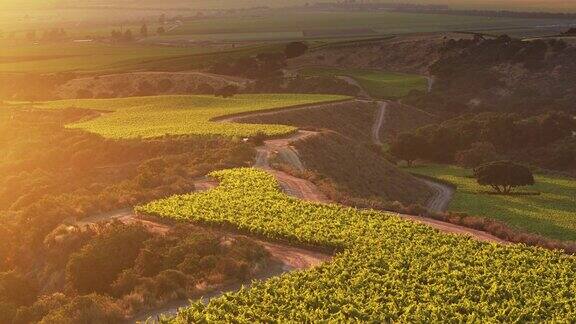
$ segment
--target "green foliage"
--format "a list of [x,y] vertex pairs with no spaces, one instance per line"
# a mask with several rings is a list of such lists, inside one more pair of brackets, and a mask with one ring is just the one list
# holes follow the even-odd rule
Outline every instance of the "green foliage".
[[215,118],[235,114],[282,108],[292,106],[334,101],[346,99],[348,97],[332,95],[267,94],[269,95],[240,95],[226,99],[209,96],[163,96],[92,100],[65,100],[40,103],[36,107],[50,109],[59,109],[71,107],[87,109],[112,111],[97,118],[82,122],[73,123],[68,127],[86,130],[110,138],[149,138],[167,135],[221,135],[229,137],[249,137],[261,132],[271,135],[284,135],[295,131],[294,127],[278,125],[246,125],[211,122]]
[[410,167],[414,161],[422,156],[422,152],[425,148],[426,143],[424,139],[417,135],[408,133],[404,133],[399,135],[390,145],[389,152],[396,157],[407,162]]
[[306,68],[302,70],[303,74],[309,76],[348,76],[354,79],[372,96],[378,98],[398,98],[406,95],[413,90],[421,90],[423,91],[427,89],[427,82],[426,78],[418,75],[385,72],[373,70],[349,69],[327,68]]
[[62,307],[55,309],[42,319],[39,323],[46,324],[63,324],[86,323],[117,323],[123,321],[124,319],[121,309],[116,305],[110,297],[102,296],[94,294],[75,297],[68,303]]
[[98,236],[92,240],[78,252],[71,256],[66,267],[66,279],[79,294],[100,293],[106,293],[110,292],[110,286],[112,283],[122,271],[133,266],[144,241],[149,238],[149,234],[142,226],[124,226],[120,224],[112,224],[103,235]]
[[305,54],[309,47],[306,43],[300,42],[291,42],[286,45],[284,52],[285,55],[288,59],[297,57],[301,56]]
[[498,160],[498,155],[495,147],[492,143],[486,142],[478,142],[472,144],[470,149],[465,150],[457,152],[455,156],[455,160],[458,165],[465,167],[476,167],[482,164]]
[[494,188],[499,193],[510,193],[511,190],[516,187],[534,185],[534,178],[531,171],[527,167],[508,161],[498,161],[481,165],[474,170],[474,175],[479,185],[488,185]]
[[[409,150],[409,145],[398,145],[399,151],[408,150],[414,158],[443,163],[451,163],[457,158],[463,157],[457,153],[469,154],[473,161],[488,162],[497,154],[509,159],[531,162],[543,167],[569,170],[573,169],[576,165],[568,166],[575,157],[574,152],[570,152],[571,147],[576,143],[572,135],[576,128],[576,122],[570,114],[553,112],[529,117],[506,113],[494,113],[466,114],[446,121],[438,125],[430,125],[419,128],[411,132],[408,138],[418,142],[419,146]],[[474,147],[479,142],[485,143],[480,147]],[[403,140],[401,135],[397,140]]]
[[535,184],[529,191],[541,193],[537,195],[530,195],[528,191],[520,190],[514,195],[497,195],[482,193],[486,189],[477,184],[476,180],[472,177],[472,170],[456,167],[437,165],[412,167],[410,171],[441,179],[456,184],[457,188],[454,198],[449,206],[449,210],[455,212],[465,212],[469,214],[500,220],[515,228],[561,240],[576,240],[576,225],[573,220],[576,209],[574,202],[574,192],[576,192],[576,181],[572,179],[542,175],[535,175]]
[[576,298],[572,292],[576,281],[573,275],[576,259],[560,253],[532,248],[481,243],[465,237],[442,234],[428,227],[402,220],[391,214],[301,201],[281,193],[274,177],[266,172],[253,169],[235,169],[211,173],[221,181],[220,187],[204,193],[175,196],[138,207],[138,211],[178,220],[202,222],[214,225],[231,226],[270,238],[343,249],[331,262],[307,271],[300,271],[281,276],[204,303],[197,302],[181,312],[173,321],[179,323],[225,321],[252,322],[256,321],[275,322],[361,321],[370,322],[458,322],[491,321],[495,322],[518,321],[532,322],[569,320],[576,316]]
[[37,293],[37,289],[32,282],[20,274],[14,271],[0,273],[0,302],[8,303],[12,303],[16,306],[28,305],[34,301]]

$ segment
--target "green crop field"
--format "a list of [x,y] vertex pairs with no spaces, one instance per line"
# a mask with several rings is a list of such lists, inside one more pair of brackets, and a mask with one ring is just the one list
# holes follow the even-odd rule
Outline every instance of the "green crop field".
[[283,135],[293,132],[296,128],[290,126],[276,125],[260,125],[225,123],[212,122],[211,119],[227,115],[301,105],[342,100],[349,97],[332,95],[268,94],[261,95],[238,95],[232,98],[219,98],[212,96],[197,95],[193,96],[162,96],[109,99],[94,99],[64,100],[40,103],[35,104],[35,108],[56,109],[61,109],[70,107],[105,111],[102,115],[97,118],[68,125],[68,127],[81,129],[98,134],[108,138],[149,138],[167,135],[215,135],[247,137],[262,132],[268,135]]
[[204,67],[212,62],[253,55],[263,52],[277,51],[281,50],[281,44],[265,44],[241,46],[234,48],[210,47],[171,47],[140,44],[113,45],[98,43],[71,43],[9,46],[0,42],[3,48],[0,52],[0,72],[48,73],[65,72],[113,73],[145,70],[158,71],[178,71],[198,69]]
[[324,68],[306,68],[300,71],[303,74],[309,76],[321,75],[322,76],[348,76],[353,78],[372,96],[376,98],[398,98],[406,95],[412,90],[418,90],[425,91],[427,88],[427,80],[424,76],[396,73],[392,73],[372,70],[352,69]]
[[521,245],[505,246],[478,242],[467,237],[442,234],[429,227],[402,220],[393,214],[306,202],[288,196],[280,192],[278,184],[272,175],[256,169],[234,169],[212,173],[221,181],[219,187],[206,192],[175,196],[135,208],[140,212],[182,221],[191,221],[218,226],[230,226],[269,238],[340,249],[332,261],[307,271],[292,272],[212,300],[207,304],[197,302],[181,312],[173,321],[179,323],[226,322],[385,322],[413,323],[436,322],[565,322],[576,317],[575,275],[576,258],[559,253]]
[[155,60],[168,59],[203,53],[211,50],[196,48],[185,48],[137,45],[115,45],[96,43],[64,43],[62,44],[24,45],[14,46],[4,46],[0,54],[0,72],[34,72],[41,73],[75,71],[84,71],[88,72],[105,70],[118,71],[136,69],[139,64],[145,64]]
[[301,33],[305,31],[332,31],[346,29],[371,29],[375,35],[426,32],[464,31],[477,31],[497,29],[531,28],[572,23],[568,20],[538,19],[480,17],[408,13],[381,11],[347,12],[280,9],[274,9],[258,15],[247,15],[243,17],[230,17],[190,20],[184,21],[182,26],[169,32],[168,35],[210,35],[233,40],[236,34],[243,35],[241,39],[246,39],[246,34],[252,34],[253,39],[273,39],[272,35],[277,34],[277,40],[285,39],[286,33]]
[[448,181],[458,186],[454,199],[450,205],[448,210],[464,212],[474,215],[488,217],[503,221],[514,227],[530,232],[539,234],[556,239],[567,240],[576,240],[576,180],[572,179],[540,175],[535,176],[536,185],[516,191],[521,192],[539,192],[541,195],[519,195],[507,196],[486,194],[491,188],[478,185],[474,179],[469,176],[473,173],[469,170],[450,166],[432,165],[412,168],[407,171],[423,174]]

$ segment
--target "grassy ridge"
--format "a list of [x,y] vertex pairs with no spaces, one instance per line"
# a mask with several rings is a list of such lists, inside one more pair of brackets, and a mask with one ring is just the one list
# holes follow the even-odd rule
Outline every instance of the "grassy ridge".
[[234,169],[212,173],[222,182],[218,188],[204,193],[175,196],[139,207],[138,211],[178,220],[231,226],[274,239],[283,239],[295,242],[342,248],[344,252],[338,253],[332,262],[310,270],[291,273],[212,300],[206,305],[199,301],[181,312],[173,322],[181,323],[200,322],[313,322],[322,321],[347,322],[354,321],[377,322],[521,322],[566,321],[576,316],[575,277],[576,259],[559,253],[520,246],[504,246],[482,243],[464,237],[441,234],[431,228],[402,220],[391,214],[306,202],[291,198],[280,192],[276,180],[266,172],[253,169]]
[[576,223],[574,219],[576,212],[575,194],[576,190],[576,181],[571,179],[540,175],[536,175],[536,185],[518,192],[539,192],[541,195],[516,195],[512,196],[492,195],[483,193],[491,189],[479,186],[471,176],[471,171],[456,167],[433,165],[411,168],[410,171],[434,177],[454,183],[458,186],[454,199],[450,205],[449,210],[464,212],[474,215],[492,218],[503,221],[512,226],[530,232],[561,240],[576,240]]
[[290,126],[276,125],[259,125],[211,122],[213,118],[227,115],[300,105],[319,103],[345,99],[348,97],[331,95],[264,94],[266,95],[241,95],[225,99],[212,96],[161,96],[112,99],[94,99],[64,100],[40,103],[35,107],[49,109],[61,109],[70,107],[108,111],[97,118],[68,125],[68,127],[81,129],[101,135],[107,138],[149,138],[167,135],[215,135],[249,137],[261,132],[271,136],[292,133],[296,128]]
[[427,82],[426,78],[421,76],[397,73],[391,73],[378,71],[357,69],[320,68],[307,68],[300,71],[305,75],[310,76],[348,76],[353,78],[372,96],[376,98],[396,98],[405,96],[412,90],[419,90],[423,91],[427,89]]

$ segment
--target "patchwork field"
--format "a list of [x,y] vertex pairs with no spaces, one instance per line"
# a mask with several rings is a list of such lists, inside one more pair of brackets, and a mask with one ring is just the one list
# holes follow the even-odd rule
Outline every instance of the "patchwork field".
[[277,40],[285,39],[286,33],[300,33],[302,38],[302,31],[344,32],[343,36],[350,35],[347,31],[359,30],[360,35],[362,29],[367,29],[376,34],[401,34],[406,33],[429,32],[461,31],[501,29],[530,28],[534,29],[571,23],[566,20],[480,17],[391,12],[385,11],[367,12],[347,12],[280,9],[266,11],[261,14],[247,15],[243,17],[231,17],[207,19],[199,19],[184,21],[182,26],[169,32],[168,35],[193,35],[197,37],[224,37],[230,40],[234,40],[237,34],[242,35],[242,39],[247,39],[245,35],[251,34],[253,39],[274,39],[273,34],[277,34]]
[[213,118],[234,114],[302,105],[343,100],[349,97],[332,95],[265,94],[263,95],[240,95],[227,99],[210,96],[162,96],[107,99],[62,100],[35,104],[37,108],[51,109],[78,108],[103,111],[102,115],[97,118],[68,125],[68,127],[81,129],[101,135],[107,138],[149,138],[167,135],[215,135],[247,137],[261,132],[270,135],[283,135],[295,131],[296,127],[277,125],[260,125],[211,122]]
[[522,193],[538,192],[540,195],[517,195],[509,196],[493,195],[485,193],[490,188],[479,186],[471,176],[472,171],[456,167],[436,165],[411,168],[409,171],[434,177],[456,184],[458,188],[448,210],[470,213],[469,214],[497,219],[505,222],[514,227],[533,233],[537,233],[551,238],[565,240],[576,240],[576,205],[575,201],[576,195],[576,181],[571,179],[540,175],[535,176],[536,182],[535,186],[516,191]]
[[406,95],[412,90],[418,90],[425,91],[427,88],[427,78],[417,75],[384,72],[371,70],[353,69],[319,68],[306,68],[300,71],[303,74],[309,76],[319,75],[324,76],[348,76],[353,78],[372,96],[376,98],[398,98]]
[[0,54],[0,72],[52,73],[61,72],[106,72],[106,73],[142,70],[179,71],[199,68],[212,61],[227,58],[256,54],[262,51],[270,51],[276,49],[277,45],[254,45],[240,46],[235,48],[217,45],[209,46],[175,47],[137,44],[114,45],[98,43],[65,43],[30,45],[15,45],[10,43],[4,44],[0,43],[2,50]]
[[290,273],[214,299],[207,304],[197,301],[171,321],[179,323],[224,321],[229,322],[312,322],[323,321],[346,322],[354,321],[377,322],[506,322],[512,319],[519,322],[566,321],[576,316],[576,298],[573,292],[576,280],[573,275],[576,259],[556,252],[522,246],[505,246],[478,242],[468,238],[442,234],[428,227],[405,221],[391,214],[367,210],[363,211],[332,205],[304,202],[280,193],[278,184],[272,175],[255,169],[234,169],[211,173],[221,181],[218,188],[202,193],[175,196],[138,207],[137,211],[181,221],[192,221],[219,226],[229,226],[273,239],[280,239],[302,244],[332,247],[342,250],[331,262],[310,270]]

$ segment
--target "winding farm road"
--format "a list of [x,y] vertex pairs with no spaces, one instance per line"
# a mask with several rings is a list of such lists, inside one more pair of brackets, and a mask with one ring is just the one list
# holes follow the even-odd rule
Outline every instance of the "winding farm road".
[[[289,195],[303,200],[320,203],[333,203],[311,182],[271,168],[269,158],[283,152],[283,158],[298,169],[305,170],[295,148],[291,144],[295,141],[317,135],[317,132],[300,130],[292,135],[284,138],[265,140],[262,146],[256,148],[255,166],[273,174],[278,181],[283,192]],[[332,255],[281,243],[264,241],[254,237],[226,232],[221,232],[224,236],[233,237],[245,237],[254,241],[263,246],[270,254],[281,265],[280,269],[270,269],[257,279],[266,279],[289,271],[314,267],[330,260]],[[485,232],[424,217],[410,215],[396,214],[401,218],[429,226],[445,233],[468,236],[479,241],[506,244],[509,243]],[[76,225],[85,226],[106,220],[117,219],[126,223],[133,223],[137,222],[156,232],[164,233],[170,230],[171,226],[141,217],[129,209],[125,209],[89,218],[76,222]],[[453,191],[450,187],[427,180],[422,180],[435,190],[436,193],[427,206],[432,210],[437,211],[445,210],[452,197]],[[179,301],[165,308],[137,315],[136,319],[148,322],[161,314],[174,314],[179,308],[187,305],[189,301]],[[384,124],[388,101],[379,101],[379,108],[372,131],[374,142],[380,143],[380,131]],[[213,179],[200,178],[195,181],[196,191],[204,191],[214,188],[218,185]],[[206,295],[208,299],[217,297],[227,292],[238,290],[238,286],[224,287]],[[218,120],[222,122],[235,122],[244,116],[233,116]],[[291,109],[313,109],[326,104],[297,107]],[[275,111],[251,113],[251,116],[277,113]]]
[[371,99],[371,97],[369,93],[365,90],[357,80],[349,76],[341,75],[343,76],[337,76],[337,78],[344,81],[349,84],[359,88],[359,90],[358,97],[362,99]]
[[446,211],[453,197],[455,190],[451,187],[441,183],[425,179],[419,179],[428,185],[433,191],[433,196],[429,200],[427,204],[427,208],[431,211],[436,212],[442,212]]
[[388,106],[388,102],[386,101],[379,101],[378,104],[378,108],[375,120],[372,129],[372,136],[374,144],[378,145],[382,145],[381,137],[380,133],[385,121],[386,111]]
[[[301,139],[317,135],[317,132],[299,130],[296,134],[283,138],[277,139],[265,140],[263,145],[257,148],[257,153],[254,166],[265,170],[271,173],[276,177],[280,184],[281,189],[287,194],[304,200],[322,203],[331,203],[331,201],[319,190],[317,186],[310,181],[293,176],[284,172],[272,169],[270,165],[270,158],[280,152],[291,152],[294,162],[292,166],[297,167],[302,165],[297,152],[291,143]],[[506,243],[506,242],[488,233],[457,225],[428,218],[410,215],[398,214],[401,218],[427,225],[445,233],[469,236],[479,241],[501,243]],[[450,187],[431,181],[423,180],[435,190],[435,194],[430,200],[428,206],[436,211],[442,210],[446,208],[452,197],[453,191]],[[380,129],[384,123],[384,118],[386,106],[383,103],[380,107],[381,114],[379,113],[374,125],[373,129]],[[233,122],[243,117],[233,117],[226,120],[228,122]],[[255,112],[254,115],[268,114],[268,112],[262,113]]]
[[[298,178],[283,172],[271,169],[267,159],[280,149],[290,149],[297,153],[290,145],[290,143],[299,139],[315,135],[318,133],[306,131],[299,131],[297,134],[285,139],[276,139],[265,141],[264,145],[258,148],[257,167],[264,169],[276,176],[284,192],[287,194],[304,200],[322,203],[330,203],[330,200],[320,191],[316,185],[304,179]],[[398,214],[401,218],[427,225],[445,233],[469,236],[479,241],[501,243],[506,243],[505,241],[494,236],[488,233],[449,223],[423,217],[410,215]],[[442,209],[449,201],[445,197],[451,197],[451,193],[447,193],[443,191],[431,199],[430,206],[438,206]],[[433,183],[439,191],[451,187],[446,186],[441,186],[434,182]]]

